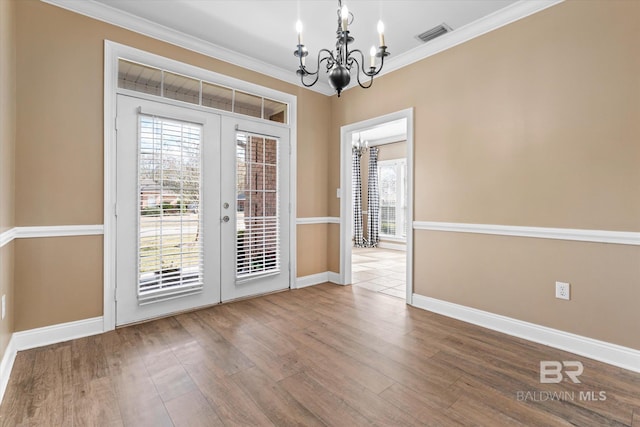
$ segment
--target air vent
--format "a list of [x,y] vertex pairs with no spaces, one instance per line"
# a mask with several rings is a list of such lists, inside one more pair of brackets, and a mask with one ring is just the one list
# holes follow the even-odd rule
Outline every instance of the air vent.
[[426,43],[438,37],[443,35],[448,32],[452,31],[451,27],[444,23],[437,26],[418,35],[417,38]]

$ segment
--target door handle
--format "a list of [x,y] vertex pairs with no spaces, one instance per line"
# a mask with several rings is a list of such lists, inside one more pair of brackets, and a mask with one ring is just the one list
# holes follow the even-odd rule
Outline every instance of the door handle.
[[225,216],[227,215],[223,216],[222,221],[226,223],[227,222],[229,222],[229,218],[230,220],[229,216]]

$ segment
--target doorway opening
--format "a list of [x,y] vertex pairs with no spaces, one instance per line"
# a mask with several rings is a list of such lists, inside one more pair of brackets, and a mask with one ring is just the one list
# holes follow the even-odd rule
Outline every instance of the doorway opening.
[[395,113],[342,127],[341,148],[342,171],[341,180],[342,192],[341,215],[341,279],[343,283],[404,299],[411,304],[412,287],[411,278],[412,243],[413,141],[412,108]]

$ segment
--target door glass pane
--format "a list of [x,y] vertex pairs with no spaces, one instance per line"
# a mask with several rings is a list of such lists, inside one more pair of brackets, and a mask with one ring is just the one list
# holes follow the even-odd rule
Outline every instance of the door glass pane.
[[258,135],[243,133],[236,133],[236,239],[236,278],[241,279],[279,272],[280,266],[279,215],[278,207],[279,193],[279,181],[277,172],[278,152],[278,140]]
[[139,230],[138,299],[141,304],[201,291],[203,282],[203,245],[200,209],[201,191],[201,156],[202,126],[180,121],[142,115],[139,119],[139,151],[138,174],[139,196]]

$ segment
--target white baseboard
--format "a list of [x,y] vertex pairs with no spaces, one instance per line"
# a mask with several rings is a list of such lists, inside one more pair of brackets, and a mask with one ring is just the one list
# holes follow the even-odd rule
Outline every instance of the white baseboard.
[[0,401],[1,403],[3,398],[7,387],[12,369],[17,353],[14,337],[13,339],[13,335],[10,339],[1,361],[0,364]]
[[570,352],[609,364],[640,373],[640,351],[630,348],[538,325],[460,305],[416,294],[413,294],[412,305],[416,307],[507,334]]
[[402,243],[402,244],[384,241],[380,241],[378,244],[378,248],[385,249],[397,250],[402,251],[406,251],[406,244]]
[[84,337],[99,334],[104,332],[103,316],[92,318],[28,330],[14,333],[12,340],[15,341],[15,346],[17,351],[25,350]]
[[13,333],[8,344],[0,363],[0,403],[1,403],[8,384],[13,365],[18,351],[26,350],[47,345],[84,337],[99,334],[104,332],[103,317],[97,317],[86,319]]
[[296,288],[298,289],[306,287],[329,282],[337,284],[340,284],[340,275],[337,273],[326,271],[328,272],[324,272],[306,276],[298,277],[296,280]]
[[328,281],[335,284],[344,284],[342,283],[341,282],[341,278],[339,273],[337,273],[329,271],[328,273],[327,271],[328,277]]
[[315,285],[328,282],[329,281],[328,272],[324,272],[311,275],[299,277],[296,280],[296,288],[298,289]]

